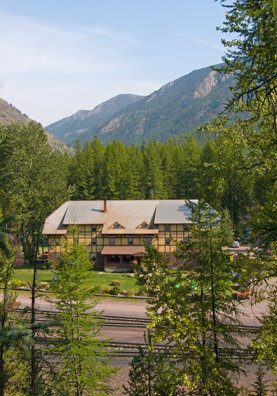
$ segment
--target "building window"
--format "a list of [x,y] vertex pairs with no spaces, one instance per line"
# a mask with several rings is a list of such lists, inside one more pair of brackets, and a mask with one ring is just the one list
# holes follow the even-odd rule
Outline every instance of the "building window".
[[110,237],[109,240],[109,245],[111,246],[115,246],[115,238],[114,237]]
[[183,228],[184,232],[189,232],[188,228],[185,224],[184,226],[184,230]]
[[129,237],[128,240],[128,245],[133,245],[133,241],[134,242],[132,237]]
[[170,224],[165,224],[165,231],[168,232],[170,231]]
[[189,238],[187,237],[185,237],[183,242],[186,243],[190,242],[189,241]]
[[147,237],[146,240],[147,243],[151,244],[152,242],[152,237]]
[[108,262],[113,263],[120,263],[120,257],[117,255],[110,255],[112,256],[107,256],[109,257]]
[[165,238],[165,243],[166,245],[170,245],[170,238],[166,237],[168,238]]
[[170,259],[170,253],[165,253],[165,258],[169,263]]
[[96,262],[96,255],[94,252],[91,257],[92,261],[95,262]]
[[98,225],[94,224],[92,225],[91,226],[91,231],[93,232],[97,231],[97,226]]
[[132,256],[130,255],[123,255],[123,257],[122,262],[125,263],[130,263],[132,260]]
[[92,238],[91,243],[92,245],[96,245],[97,243],[97,239],[96,238]]
[[61,253],[56,253],[56,258],[58,261],[61,257]]
[[56,246],[60,246],[60,238],[56,238]]

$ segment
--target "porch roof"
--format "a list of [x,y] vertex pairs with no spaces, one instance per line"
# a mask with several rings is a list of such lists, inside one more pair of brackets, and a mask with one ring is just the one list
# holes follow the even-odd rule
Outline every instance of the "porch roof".
[[145,247],[143,246],[105,246],[102,250],[101,254],[104,255],[128,255],[139,256],[143,256],[146,254]]

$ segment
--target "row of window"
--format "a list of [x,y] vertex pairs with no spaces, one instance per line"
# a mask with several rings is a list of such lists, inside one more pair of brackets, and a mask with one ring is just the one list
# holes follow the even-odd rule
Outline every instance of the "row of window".
[[[109,240],[109,245],[111,246],[115,246],[115,237],[110,237]],[[128,244],[129,246],[133,246],[134,244],[134,238],[132,237],[128,237]],[[97,244],[97,238],[95,237],[91,239],[91,245],[96,246]],[[166,237],[165,240],[165,245],[170,245],[171,239],[172,238]],[[147,243],[152,243],[152,237],[147,237],[146,240]],[[60,238],[56,238],[56,246],[59,246],[60,244]],[[185,237],[187,238],[184,238],[184,242],[187,243],[189,242],[189,238]],[[77,239],[77,244],[78,242],[78,237]]]
[[[171,224],[165,224],[165,230],[166,232],[170,232],[171,230]],[[95,224],[91,225],[91,230],[92,232],[96,232],[97,230],[97,226],[98,225]],[[118,228],[123,228],[120,224],[116,223],[111,227],[115,229]],[[149,228],[149,225],[145,223],[144,223],[142,224],[141,224],[140,228],[145,229]],[[184,232],[188,232],[187,226],[184,225]]]

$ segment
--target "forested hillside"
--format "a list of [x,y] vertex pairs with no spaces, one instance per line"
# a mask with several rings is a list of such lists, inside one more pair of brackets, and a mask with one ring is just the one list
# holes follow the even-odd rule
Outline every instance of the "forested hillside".
[[223,111],[228,95],[230,96],[229,87],[235,79],[230,76],[221,75],[209,68],[198,70],[167,84],[157,91],[119,112],[113,117],[101,123],[80,135],[81,142],[92,139],[95,134],[99,137],[100,141],[106,144],[112,139],[117,139],[128,145],[133,143],[140,144],[144,138],[147,141],[155,139],[161,142],[166,140],[171,137],[187,132],[191,131],[209,121]]
[[99,123],[112,116],[119,111],[124,108],[136,102],[142,98],[142,96],[127,94],[122,94],[110,99],[94,108],[93,110],[80,110],[76,113],[69,117],[63,119],[52,124],[47,126],[46,128],[49,132],[57,137],[64,142],[67,143],[76,139],[82,133],[88,129],[93,127]]
[[[16,108],[11,104],[9,104],[4,100],[0,98],[0,126],[6,125],[10,125],[12,123],[20,123],[27,124],[31,121],[27,115],[23,114]],[[47,134],[47,139],[49,143],[53,150],[58,150],[62,152],[67,151],[72,154],[73,150],[67,146],[54,135],[46,131],[45,132],[46,136]]]
[[[48,126],[47,129],[65,142],[69,142],[73,145],[76,138],[80,138],[80,142],[91,141],[96,134],[106,146],[110,140],[117,139],[128,145],[134,144],[140,144],[143,140],[147,141],[155,139],[162,142],[172,137],[192,131],[209,121],[223,111],[230,93],[229,86],[234,84],[235,78],[231,75],[222,75],[208,67],[193,72],[163,86],[157,91],[146,97],[140,97],[133,95],[120,95],[98,106],[90,112],[80,111],[69,117]],[[207,140],[203,134],[198,138],[199,132],[193,132],[196,141],[205,144]]]

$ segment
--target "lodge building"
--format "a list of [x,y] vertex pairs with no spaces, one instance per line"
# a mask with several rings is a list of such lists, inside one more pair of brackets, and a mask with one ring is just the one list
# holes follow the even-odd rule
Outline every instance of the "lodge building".
[[[144,243],[146,241],[156,247],[159,252],[163,254],[168,261],[169,266],[176,267],[180,264],[175,258],[174,253],[176,247],[172,240],[188,242],[189,236],[189,230],[191,211],[187,201],[181,200],[110,200],[105,199],[94,201],[67,201],[46,219],[42,233],[48,237],[48,260],[58,261],[61,254],[61,237],[71,241],[73,237],[70,230],[71,225],[78,225],[78,243],[84,243],[91,258],[95,263],[95,269],[107,271],[120,271],[132,269],[131,262],[135,261],[139,263],[146,253]],[[193,200],[189,202],[198,202]]]

